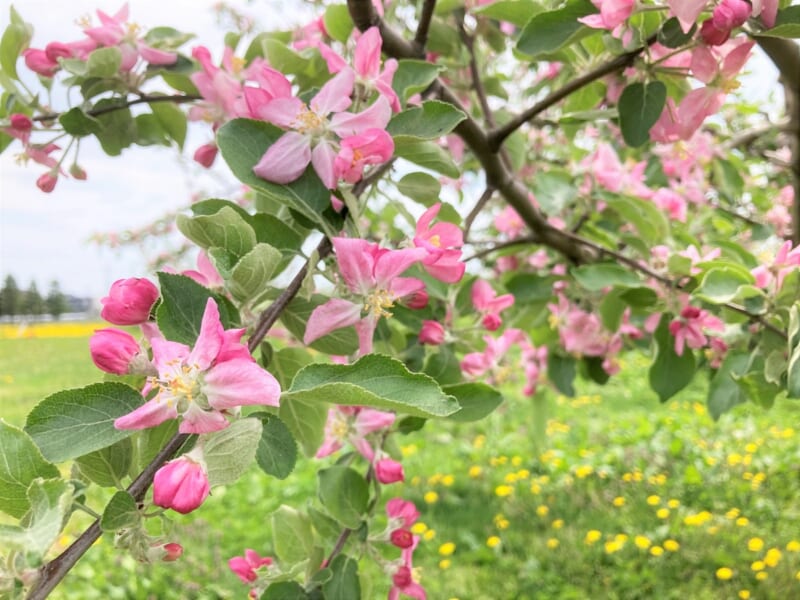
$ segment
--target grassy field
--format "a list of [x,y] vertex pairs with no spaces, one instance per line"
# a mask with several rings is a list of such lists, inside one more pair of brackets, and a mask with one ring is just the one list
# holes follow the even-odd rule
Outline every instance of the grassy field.
[[[713,423],[701,403],[705,386],[701,378],[674,400],[661,406],[641,378],[648,364],[645,356],[629,355],[622,374],[605,387],[583,386],[575,399],[546,394],[534,399],[511,397],[492,417],[475,424],[429,422],[423,430],[396,439],[403,452],[407,483],[390,486],[385,493],[414,500],[423,513],[416,531],[424,538],[415,555],[415,566],[430,599],[485,599],[682,598],[701,599],[800,598],[800,430],[797,403],[780,401],[770,412],[744,405]],[[249,547],[270,554],[269,513],[282,503],[302,505],[315,489],[315,464],[303,462],[287,481],[279,482],[252,468],[236,485],[216,490],[197,513],[177,518],[176,535],[187,550],[179,562],[145,567],[109,548],[113,539],[103,538],[68,577],[54,598],[243,598],[247,590],[226,568],[227,559]],[[85,338],[0,339],[0,415],[18,425],[34,401],[61,387],[82,385],[102,378],[89,362]],[[382,581],[370,598],[385,597],[388,582]],[[74,535],[85,521],[70,523],[69,532]]]

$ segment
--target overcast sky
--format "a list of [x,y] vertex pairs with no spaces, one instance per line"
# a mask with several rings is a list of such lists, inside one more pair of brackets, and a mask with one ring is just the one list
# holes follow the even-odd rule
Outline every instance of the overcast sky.
[[[42,291],[54,280],[58,280],[64,292],[97,298],[105,294],[111,282],[118,278],[147,275],[145,261],[138,250],[114,251],[87,242],[93,234],[142,227],[170,212],[187,206],[194,193],[211,197],[231,188],[221,184],[228,176],[222,160],[218,159],[215,169],[219,176],[211,177],[186,157],[180,158],[174,149],[133,146],[114,158],[104,155],[92,137],[82,142],[80,162],[89,175],[86,182],[61,177],[53,194],[44,194],[35,187],[35,180],[45,169],[38,165],[18,166],[13,159],[21,146],[14,144],[0,156],[0,278],[12,273],[20,286],[27,287],[33,279]],[[222,31],[212,10],[214,0],[129,0],[131,20],[147,28],[163,24],[194,34],[219,58],[222,46]],[[31,46],[41,48],[51,40],[67,41],[81,38],[82,32],[75,22],[81,15],[93,15],[97,7],[113,15],[123,4],[104,0],[72,0],[65,2],[50,0],[18,0],[15,4],[18,12],[36,28]],[[237,7],[260,23],[270,25],[275,14],[301,22],[297,0],[263,0],[249,3],[244,0],[231,0],[228,4]],[[761,97],[776,87],[774,70],[768,61],[762,60],[754,70],[757,74],[753,88]],[[189,158],[196,147],[209,139],[206,128],[190,129],[185,152]],[[7,26],[10,1],[0,0],[0,26]],[[194,42],[190,42],[183,47],[188,54]]]

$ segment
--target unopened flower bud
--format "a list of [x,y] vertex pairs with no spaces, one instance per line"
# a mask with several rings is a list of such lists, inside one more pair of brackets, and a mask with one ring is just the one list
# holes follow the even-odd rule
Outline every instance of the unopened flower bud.
[[404,481],[404,474],[402,465],[396,461],[386,458],[377,461],[375,465],[375,472],[378,481],[383,484],[389,484],[397,482]]
[[150,311],[159,296],[159,292],[155,285],[145,278],[130,278],[115,281],[110,288],[109,295],[101,299],[102,306],[101,317],[111,323],[118,325],[136,325],[146,322],[149,318]]
[[163,545],[163,549],[165,552],[164,556],[162,557],[162,561],[167,562],[172,562],[178,560],[182,556],[183,552],[183,548],[180,544],[176,543],[168,543]]
[[73,163],[69,170],[69,174],[74,178],[80,180],[87,180],[87,172],[76,163]]
[[136,356],[142,352],[141,348],[133,336],[124,331],[112,328],[96,330],[89,341],[90,352],[93,361],[97,367],[106,372],[121,375],[129,373],[131,364]]
[[36,184],[39,189],[45,193],[49,193],[53,191],[56,185],[58,175],[57,171],[50,171],[43,174],[37,179]]
[[417,310],[425,308],[427,306],[429,299],[429,295],[424,289],[417,292],[410,296],[406,303],[409,308]]
[[482,321],[483,326],[489,331],[496,331],[502,324],[502,320],[499,315],[491,313],[486,315],[485,315]]
[[729,30],[721,30],[716,27],[712,19],[707,19],[702,24],[700,30],[700,37],[708,46],[718,46],[723,44],[729,39],[731,31]]
[[33,125],[32,121],[27,115],[20,113],[15,113],[10,116],[10,123],[12,128],[20,132],[25,132],[31,130]]
[[390,533],[390,540],[393,545],[399,548],[403,549],[411,547],[413,544],[413,535],[408,529],[396,529]]
[[158,506],[171,509],[184,514],[191,512],[200,506],[209,494],[209,482],[205,467],[187,454],[167,463],[156,472],[153,483],[153,502]]
[[715,8],[712,14],[712,19],[716,29],[729,31],[744,24],[747,20],[752,12],[752,5],[748,2],[744,0],[723,0]]
[[445,339],[445,331],[443,326],[439,322],[431,320],[424,320],[419,335],[419,340],[421,344],[439,345],[443,343]]
[[210,168],[215,161],[218,151],[218,147],[213,143],[209,143],[201,146],[194,152],[193,159],[205,168]]

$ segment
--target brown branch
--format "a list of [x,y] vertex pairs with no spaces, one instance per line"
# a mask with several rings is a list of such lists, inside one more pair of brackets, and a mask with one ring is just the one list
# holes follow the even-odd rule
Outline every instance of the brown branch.
[[494,151],[498,150],[506,138],[525,123],[576,91],[600,78],[631,66],[635,60],[646,48],[655,43],[658,36],[654,35],[646,40],[645,45],[637,49],[621,55],[589,72],[572,80],[523,112],[504,125],[489,132],[488,139],[489,148]]
[[[42,600],[48,596],[78,561],[102,534],[99,518],[88,528],[66,549],[57,557],[40,568],[38,580],[27,596],[27,600]],[[186,434],[176,434],[145,468],[127,489],[137,502],[141,502],[150,486],[157,470],[167,461],[172,458],[190,436]]]
[[[131,100],[127,100],[114,105],[105,106],[98,109],[93,109],[85,112],[87,116],[95,117],[112,112],[130,107],[139,104],[147,103],[170,102],[177,104],[192,102],[202,100],[203,96],[191,95],[180,95],[162,96],[145,95]],[[36,121],[43,122],[57,120],[63,113],[48,113],[32,117],[32,121]]]
[[414,41],[415,46],[419,52],[423,52],[427,43],[428,38],[428,34],[436,3],[436,0],[424,0],[420,17]]
[[524,236],[496,244],[488,248],[476,252],[472,255],[464,259],[463,262],[468,262],[480,258],[482,258],[488,255],[501,250],[519,245],[525,245],[535,243],[538,241],[535,236]]
[[474,221],[491,198],[495,190],[490,186],[488,186],[483,193],[467,216],[464,222],[464,239],[467,240]]

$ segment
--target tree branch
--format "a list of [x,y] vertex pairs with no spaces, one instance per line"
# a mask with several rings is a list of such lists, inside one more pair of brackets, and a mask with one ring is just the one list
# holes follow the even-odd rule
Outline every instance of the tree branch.
[[436,3],[436,0],[424,0],[420,17],[414,41],[414,43],[418,51],[424,52],[427,42],[429,29]]
[[487,141],[490,149],[494,151],[498,150],[506,138],[525,123],[576,91],[600,78],[631,66],[635,60],[646,48],[655,43],[658,36],[654,35],[647,39],[644,46],[619,56],[612,60],[583,75],[572,80],[567,84],[555,91],[520,114],[504,125],[489,132]]
[[[138,98],[127,100],[116,105],[105,106],[101,108],[89,110],[85,114],[89,116],[95,117],[133,106],[139,104],[148,103],[169,102],[179,104],[202,100],[203,96],[191,95],[173,95],[169,96],[155,95],[143,95]],[[46,113],[46,114],[35,116],[30,120],[41,122],[57,120],[63,113]]]

